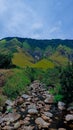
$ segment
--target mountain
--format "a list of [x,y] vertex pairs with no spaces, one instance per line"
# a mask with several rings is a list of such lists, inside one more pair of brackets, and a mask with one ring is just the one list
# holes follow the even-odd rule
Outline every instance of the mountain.
[[46,68],[46,69],[51,67],[51,68],[55,66],[56,65],[66,65],[68,61],[73,61],[73,40],[63,40],[59,39],[45,40],[38,40],[27,38],[12,37],[8,37],[8,38],[1,39],[0,42],[0,53],[5,53],[3,54],[10,53],[13,55],[13,59],[12,60],[13,64],[14,64],[21,67],[29,66],[37,68]]

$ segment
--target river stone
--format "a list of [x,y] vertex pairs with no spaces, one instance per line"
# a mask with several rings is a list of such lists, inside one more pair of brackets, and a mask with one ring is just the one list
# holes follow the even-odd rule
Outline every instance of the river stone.
[[15,104],[10,100],[8,100],[4,103],[9,106],[13,106]]
[[40,117],[38,117],[35,121],[35,122],[41,130],[41,128],[47,128],[48,128],[48,127],[50,124],[46,122]]
[[73,110],[73,106],[69,107],[68,106],[67,111],[69,111]]
[[16,113],[10,113],[8,114],[3,117],[3,121],[7,121],[14,122],[20,118],[20,114]]
[[17,100],[17,104],[20,105],[24,102],[23,98],[21,97]]
[[43,120],[48,121],[51,119],[43,114],[42,116],[41,116]]
[[28,109],[36,109],[36,105],[32,103],[31,105],[28,105]]
[[16,122],[14,125],[14,129],[18,129],[20,126],[20,122]]
[[67,114],[65,118],[66,121],[70,121],[73,120],[73,114]]
[[44,112],[44,115],[51,118],[52,116],[53,118],[53,114],[49,112]]
[[57,130],[67,130],[64,128],[60,128]]
[[38,114],[38,111],[35,109],[29,109],[28,112],[30,114]]
[[54,100],[53,96],[48,95],[48,97],[43,101],[47,104],[55,102],[54,101]]
[[63,110],[65,109],[65,103],[64,103],[60,101],[58,103],[58,109]]
[[23,99],[27,99],[31,97],[30,96],[26,94],[24,94],[21,96]]
[[32,126],[24,126],[23,130],[33,130],[35,128]]
[[10,126],[5,126],[1,129],[4,130],[14,130],[14,128]]

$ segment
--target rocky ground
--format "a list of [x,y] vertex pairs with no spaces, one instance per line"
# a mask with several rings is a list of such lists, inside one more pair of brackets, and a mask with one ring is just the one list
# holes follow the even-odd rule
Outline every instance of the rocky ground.
[[1,112],[0,113],[0,130],[73,130],[73,107],[66,108],[65,104],[62,102],[58,102],[58,104],[55,104],[53,99],[54,99],[53,95],[51,95],[44,89],[43,84],[39,83],[38,81],[34,81],[29,87],[30,89],[27,94],[24,94],[18,97],[15,101],[7,100],[4,107],[3,107]]

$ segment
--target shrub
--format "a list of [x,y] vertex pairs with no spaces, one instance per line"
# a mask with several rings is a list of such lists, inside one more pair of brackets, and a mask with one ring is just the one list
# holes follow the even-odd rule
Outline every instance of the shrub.
[[57,84],[55,88],[51,88],[49,91],[50,93],[54,95],[54,101],[57,102],[62,100],[63,99],[63,95],[61,93],[62,89],[60,85],[61,84]]
[[9,77],[3,89],[4,94],[11,98],[15,98],[23,92],[27,91],[27,85],[31,84],[30,83],[30,82],[29,78],[25,76],[22,70],[18,71],[17,71],[10,77]]
[[60,77],[60,82],[62,87],[62,91],[61,94],[65,97],[62,99],[69,103],[73,101],[73,64],[68,64],[68,66],[64,69],[62,71]]
[[0,68],[9,68],[12,64],[12,54],[1,54],[0,52]]

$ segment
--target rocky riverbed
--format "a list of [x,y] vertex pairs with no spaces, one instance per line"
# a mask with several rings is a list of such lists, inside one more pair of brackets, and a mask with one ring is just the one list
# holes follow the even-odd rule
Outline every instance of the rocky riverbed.
[[7,100],[4,107],[3,107],[1,112],[0,113],[0,130],[73,130],[73,107],[69,107],[67,109],[65,103],[61,102],[57,102],[59,103],[57,104],[54,103],[54,99],[53,95],[51,95],[44,89],[43,84],[42,85],[39,81],[35,81],[30,85],[29,89],[30,88],[27,94],[24,94],[18,97],[15,101]]

